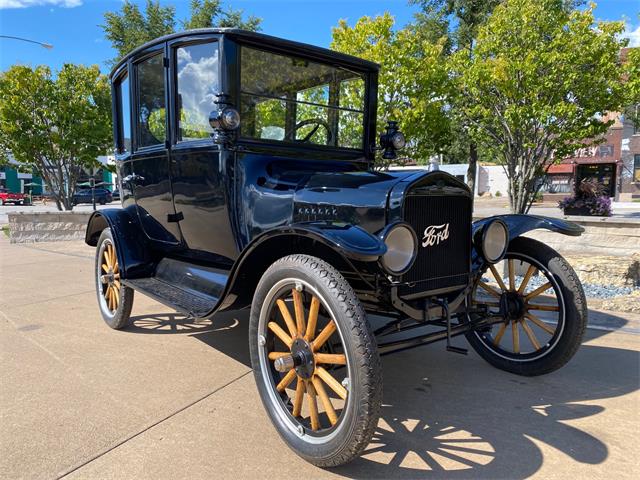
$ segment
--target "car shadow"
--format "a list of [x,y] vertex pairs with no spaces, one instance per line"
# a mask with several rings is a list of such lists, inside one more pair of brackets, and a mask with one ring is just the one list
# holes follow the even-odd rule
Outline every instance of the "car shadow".
[[[493,368],[472,351],[466,356],[446,352],[441,342],[425,348],[418,348],[383,357],[384,395],[381,417],[373,439],[360,457],[351,463],[330,471],[352,478],[432,478],[465,479],[526,478],[538,471],[545,461],[539,444],[545,444],[582,464],[600,464],[609,456],[609,449],[604,439],[582,430],[570,421],[594,416],[606,410],[598,401],[631,393],[640,388],[640,352],[591,344],[583,345],[568,365],[553,373],[538,377],[520,377]],[[250,367],[248,343],[248,310],[218,313],[206,329],[185,331],[192,337]],[[188,319],[161,315],[135,317],[132,328],[143,330],[157,320],[169,324],[165,333],[178,333]],[[607,335],[608,331],[588,329],[585,342]],[[619,317],[610,319],[610,325],[625,326],[626,320]],[[463,338],[456,338],[455,344],[466,346]],[[150,328],[151,333],[158,333],[158,329]]]

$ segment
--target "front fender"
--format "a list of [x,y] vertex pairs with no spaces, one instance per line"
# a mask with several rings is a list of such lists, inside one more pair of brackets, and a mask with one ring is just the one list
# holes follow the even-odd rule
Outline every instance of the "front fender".
[[105,209],[93,212],[89,219],[85,235],[85,243],[92,246],[96,246],[101,233],[106,228],[110,228],[114,241],[120,269],[121,278],[126,279],[146,277],[152,274],[154,265],[150,256],[145,234],[134,216],[130,215],[126,209]]
[[[501,220],[507,225],[508,231],[509,242],[523,234],[529,231],[539,229],[544,229],[570,236],[579,236],[584,232],[584,228],[572,222],[561,219],[534,215],[514,214],[507,214],[488,217],[472,223],[472,235],[490,221],[497,218]],[[483,266],[484,262],[481,256],[474,247],[472,257],[473,272],[478,272]]]
[[280,235],[296,235],[306,237],[319,241],[336,250],[347,258],[360,261],[375,261],[386,252],[387,248],[381,239],[371,234],[359,226],[340,222],[300,222],[266,232],[251,243],[250,248],[269,238]]
[[537,229],[545,229],[570,236],[579,236],[584,232],[584,228],[572,222],[561,219],[534,215],[514,214],[508,214],[489,217],[473,222],[472,230],[473,234],[480,228],[490,221],[497,218],[503,221],[507,225],[509,233],[509,241],[529,231]]

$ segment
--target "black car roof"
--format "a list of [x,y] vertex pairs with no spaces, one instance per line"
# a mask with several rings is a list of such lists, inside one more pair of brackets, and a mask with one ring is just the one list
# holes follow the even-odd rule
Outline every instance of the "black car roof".
[[138,47],[129,53],[118,62],[111,71],[110,76],[112,78],[114,74],[130,57],[134,56],[148,48],[166,41],[176,39],[182,37],[188,37],[196,35],[215,34],[224,34],[240,40],[244,40],[249,41],[255,44],[262,44],[266,47],[272,46],[283,49],[292,51],[292,53],[324,57],[326,59],[333,59],[339,62],[348,64],[369,70],[379,70],[380,66],[376,63],[372,62],[353,56],[316,46],[259,33],[235,28],[205,28],[201,29],[188,30],[159,37]]

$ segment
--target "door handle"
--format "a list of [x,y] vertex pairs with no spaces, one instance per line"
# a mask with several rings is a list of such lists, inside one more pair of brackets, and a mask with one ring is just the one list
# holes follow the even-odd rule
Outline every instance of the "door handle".
[[141,176],[136,174],[130,174],[122,178],[122,182],[126,184],[136,184],[140,182],[144,181],[144,177]]

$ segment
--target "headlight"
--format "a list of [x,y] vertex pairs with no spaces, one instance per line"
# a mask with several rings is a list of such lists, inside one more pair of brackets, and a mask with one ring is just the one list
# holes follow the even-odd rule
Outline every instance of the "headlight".
[[209,120],[211,127],[215,129],[222,128],[226,130],[236,130],[240,125],[240,116],[239,112],[235,109],[231,107],[226,107],[220,111],[215,111],[211,113]]
[[407,271],[412,265],[417,253],[417,238],[415,233],[409,225],[403,224],[396,224],[389,227],[383,231],[382,236],[384,242],[387,247],[387,252],[382,256],[381,261],[382,265],[387,272],[394,275],[398,275]]
[[399,150],[404,148],[406,144],[406,140],[404,136],[401,132],[397,132],[392,135],[391,141],[393,145],[393,147],[397,150]]
[[494,219],[483,227],[476,235],[474,242],[484,258],[490,263],[495,263],[501,260],[505,254],[508,244],[508,230],[504,222],[498,219]]

